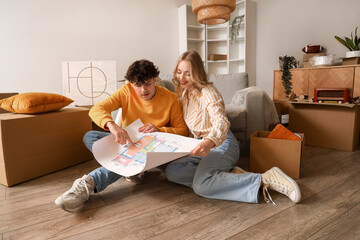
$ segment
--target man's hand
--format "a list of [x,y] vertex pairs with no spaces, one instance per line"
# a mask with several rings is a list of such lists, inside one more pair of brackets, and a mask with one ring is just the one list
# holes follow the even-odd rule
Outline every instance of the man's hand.
[[160,132],[160,129],[153,125],[152,123],[149,123],[144,125],[137,130],[140,132],[147,133],[156,132]]
[[213,142],[209,139],[206,138],[206,139],[197,145],[190,153],[191,156],[195,155],[196,156],[200,156],[204,157],[204,156],[208,155],[208,154],[213,146],[215,146],[214,142]]
[[105,124],[105,128],[108,128],[109,130],[115,137],[116,138],[115,141],[116,142],[123,145],[127,143],[127,142],[131,145],[129,146],[134,146],[134,145],[131,140],[127,132],[116,124],[115,122],[111,121],[110,121]]

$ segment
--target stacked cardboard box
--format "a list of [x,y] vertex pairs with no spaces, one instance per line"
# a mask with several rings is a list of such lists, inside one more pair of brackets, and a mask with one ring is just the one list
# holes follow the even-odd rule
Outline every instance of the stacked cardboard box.
[[289,113],[290,111],[289,129],[294,132],[303,132],[306,136],[306,145],[330,148],[339,150],[352,151],[358,147],[359,141],[360,109],[360,105],[350,104],[312,103],[300,102],[291,102]]
[[11,186],[82,162],[87,161],[92,159],[92,155],[88,149],[83,144],[82,139],[85,133],[91,129],[91,120],[88,115],[88,109],[84,108],[65,108],[58,111],[38,114],[22,114],[8,113],[0,114],[0,183],[7,186]]

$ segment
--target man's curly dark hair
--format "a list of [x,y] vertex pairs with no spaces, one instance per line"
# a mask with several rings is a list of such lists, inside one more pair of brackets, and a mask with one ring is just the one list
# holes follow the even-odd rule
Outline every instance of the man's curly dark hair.
[[152,62],[145,59],[140,60],[136,61],[130,65],[125,76],[126,79],[132,83],[137,85],[141,85],[143,84],[150,79],[154,78],[159,76],[160,71],[158,69]]

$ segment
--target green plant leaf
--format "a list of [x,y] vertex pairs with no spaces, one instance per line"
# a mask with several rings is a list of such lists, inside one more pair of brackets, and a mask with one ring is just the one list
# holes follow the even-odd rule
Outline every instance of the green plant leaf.
[[352,50],[352,51],[356,50],[356,48],[352,40],[347,37],[345,37],[345,39],[347,43]]
[[291,81],[292,79],[292,74],[290,70],[292,68],[296,67],[297,61],[295,57],[286,55],[284,56],[280,56],[279,58],[280,62],[281,60],[280,67],[282,74],[281,78],[283,86],[285,91],[284,92],[286,95],[288,98],[291,93],[292,89],[292,85],[293,85]]
[[356,35],[354,40],[355,48],[356,46],[359,51],[359,45],[360,41],[359,37],[358,39]]
[[357,37],[357,31],[358,27],[356,27],[355,30],[355,37]]
[[236,39],[240,29],[242,20],[243,20],[244,16],[245,15],[241,15],[237,16],[232,20],[230,30],[231,40],[235,40]]
[[358,39],[356,35],[355,37],[355,44],[358,48],[359,47],[360,39],[359,37]]
[[355,45],[359,50],[359,46],[360,40],[357,36],[357,31],[358,27],[355,28],[354,43]]
[[351,51],[351,49],[346,42],[346,41],[337,36],[335,36],[335,39],[341,44],[347,48],[349,48],[347,49]]

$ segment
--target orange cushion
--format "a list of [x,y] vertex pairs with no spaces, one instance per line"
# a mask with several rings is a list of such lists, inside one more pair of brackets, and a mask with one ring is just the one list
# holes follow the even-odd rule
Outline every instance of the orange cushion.
[[50,93],[31,92],[29,93],[25,93],[16,95],[0,100],[0,107],[8,111],[18,113],[39,113],[59,110],[60,109],[68,105],[74,101],[64,96],[58,94]]
[[283,139],[290,140],[294,140],[301,141],[301,139],[296,135],[289,130],[281,124],[277,124],[277,125],[268,136],[268,138]]

